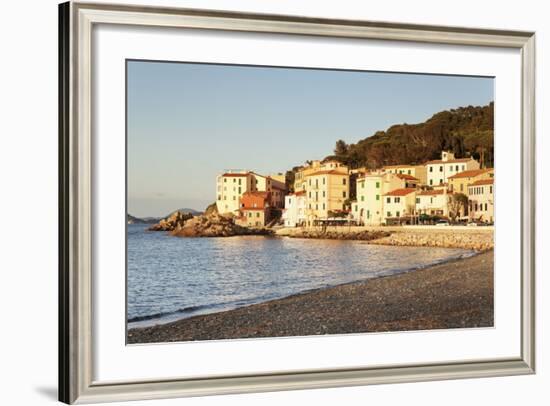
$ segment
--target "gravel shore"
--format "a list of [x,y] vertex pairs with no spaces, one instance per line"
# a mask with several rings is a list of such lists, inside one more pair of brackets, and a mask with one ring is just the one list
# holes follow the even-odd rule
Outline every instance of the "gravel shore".
[[296,336],[352,333],[457,328],[493,327],[493,250],[473,256],[398,275],[373,279],[300,294],[233,310],[194,317],[156,326],[128,330],[128,344],[141,343],[267,337]]

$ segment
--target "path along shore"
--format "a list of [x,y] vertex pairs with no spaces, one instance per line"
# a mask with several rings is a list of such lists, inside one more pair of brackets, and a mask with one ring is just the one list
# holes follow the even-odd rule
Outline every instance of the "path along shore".
[[478,251],[486,251],[494,248],[494,227],[490,226],[479,227],[453,226],[440,227],[436,226],[383,226],[373,227],[365,226],[361,227],[357,226],[332,226],[325,229],[319,227],[313,228],[282,228],[276,231],[276,235],[297,238],[333,239],[352,240],[365,240],[370,244],[400,246],[438,247],[472,249]]
[[160,342],[314,335],[393,331],[481,327],[493,327],[493,251],[489,250],[474,256],[398,275],[367,280],[301,294],[233,310],[194,317],[156,326],[128,330],[128,344]]

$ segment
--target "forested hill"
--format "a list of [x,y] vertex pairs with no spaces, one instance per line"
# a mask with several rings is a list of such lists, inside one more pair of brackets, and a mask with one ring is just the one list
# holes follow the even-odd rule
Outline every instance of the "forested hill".
[[354,144],[348,144],[343,140],[337,140],[334,152],[330,157],[335,158],[355,168],[365,166],[372,168],[377,168],[385,165],[402,164],[420,164],[432,159],[440,159],[441,150],[449,150],[454,152],[457,158],[471,156],[481,161],[484,167],[492,167],[494,159],[493,129],[494,119],[494,103],[484,106],[468,106],[437,113],[425,122],[417,124],[401,124],[392,126],[385,131],[378,131],[373,135]]

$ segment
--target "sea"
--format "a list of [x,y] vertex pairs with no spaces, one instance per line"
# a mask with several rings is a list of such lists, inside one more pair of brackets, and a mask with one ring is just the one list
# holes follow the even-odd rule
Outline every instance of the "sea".
[[461,249],[370,245],[363,241],[306,239],[264,236],[243,236],[212,238],[181,238],[171,236],[164,232],[147,232],[147,225],[129,223],[127,245],[127,316],[128,328],[154,325],[203,314],[224,311],[327,287],[402,273],[444,262],[473,255],[473,251]]

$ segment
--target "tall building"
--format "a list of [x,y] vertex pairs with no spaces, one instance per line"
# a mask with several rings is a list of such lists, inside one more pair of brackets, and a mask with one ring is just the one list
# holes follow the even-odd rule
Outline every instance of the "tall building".
[[494,168],[487,168],[485,169],[481,169],[469,170],[459,173],[448,178],[448,186],[450,191],[458,193],[462,193],[468,196],[468,186],[478,180],[487,179],[493,178],[494,174]]
[[445,184],[448,182],[448,178],[462,172],[469,170],[475,170],[480,168],[479,162],[471,158],[465,158],[455,159],[453,152],[443,151],[440,160],[427,161],[425,165],[427,170],[427,184],[430,186]]
[[298,192],[292,193],[285,196],[285,208],[282,216],[284,223],[285,227],[293,227],[305,225],[307,221],[306,214],[306,191],[300,191]]
[[346,171],[333,169],[331,170],[322,170],[310,173],[306,177],[305,185],[306,199],[306,210],[308,225],[312,225],[315,220],[330,218],[330,212],[343,212],[345,209],[345,203],[349,198],[349,177],[346,166]]
[[425,184],[427,183],[427,169],[425,165],[392,165],[390,166],[384,166],[382,169],[384,172],[398,174],[408,175],[413,177],[417,179],[420,183]]
[[319,161],[321,160],[314,160],[303,166],[295,172],[294,189],[295,192],[300,191],[306,191],[307,176],[313,173],[321,171],[327,171],[332,170],[348,174],[348,167],[340,162],[335,160]]

